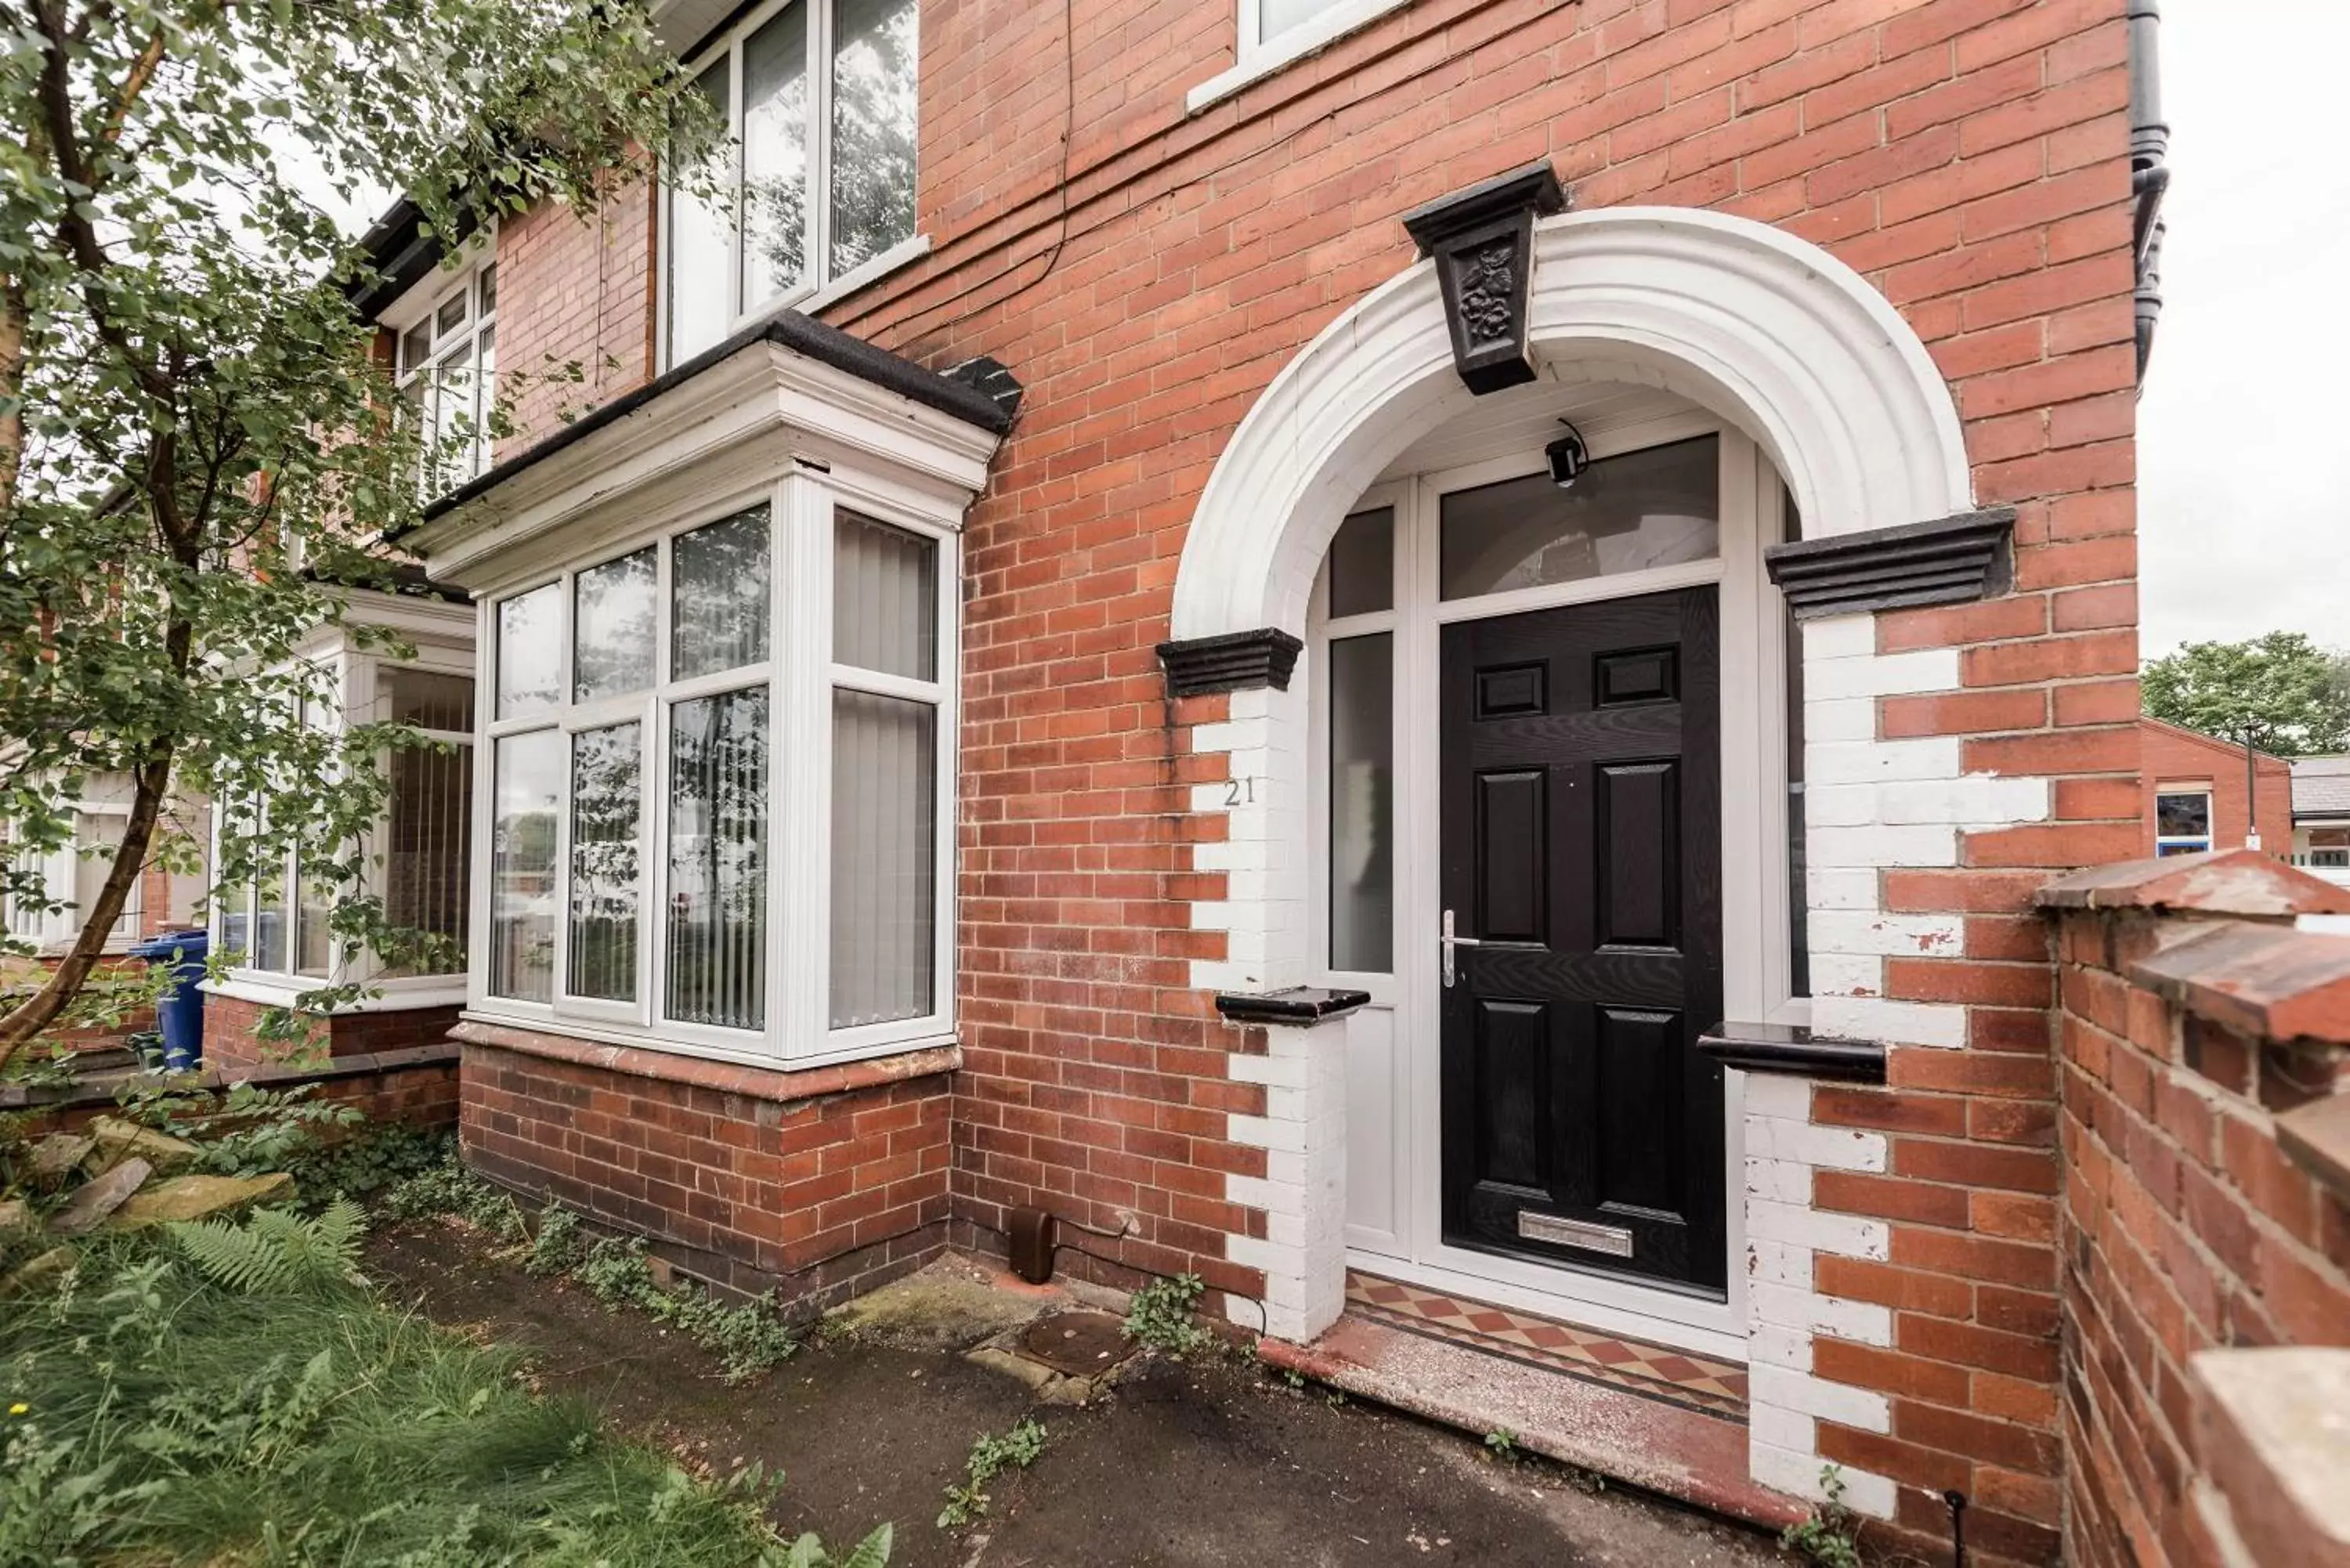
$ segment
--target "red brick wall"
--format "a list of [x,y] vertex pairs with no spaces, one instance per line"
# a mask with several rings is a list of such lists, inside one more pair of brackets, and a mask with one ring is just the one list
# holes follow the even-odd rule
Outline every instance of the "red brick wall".
[[591,1220],[649,1237],[672,1261],[713,1282],[754,1293],[772,1288],[803,1306],[817,1307],[914,1266],[943,1244],[948,1209],[950,1088],[946,1072],[785,1099],[767,1096],[785,1075],[636,1051],[607,1051],[501,1028],[465,1035],[461,1131],[468,1164],[502,1182],[575,1209]]
[[497,365],[502,391],[510,395],[515,432],[497,442],[495,457],[510,457],[558,429],[566,413],[578,414],[637,386],[652,374],[653,328],[651,278],[654,204],[649,188],[638,183],[617,193],[601,210],[584,218],[572,209],[548,203],[503,224],[498,234]]
[[[2158,794],[2177,786],[2207,786],[2212,791],[2213,849],[2244,848],[2247,827],[2247,790],[2242,747],[2150,719],[2141,721],[2143,815],[2142,856],[2154,856],[2157,837],[2156,802]],[[2256,753],[2258,821],[2264,853],[2282,858],[2292,848],[2291,765],[2282,758]]]
[[[2272,954],[2291,954],[2294,967],[2257,970],[2241,958],[2174,959],[2168,967],[2187,981],[2154,990],[2136,966],[2159,950],[2243,924],[2129,909],[2063,914],[2062,1128],[2066,1179],[2063,1231],[2064,1428],[2069,1458],[2066,1559],[2081,1568],[2208,1568],[2218,1562],[2195,1509],[2190,1488],[2207,1468],[2192,1412],[2187,1358],[2213,1346],[2350,1344],[2350,1206],[2280,1152],[2276,1118],[2350,1076],[2350,1053],[2338,1044],[2293,1047],[2224,1026],[2209,1014],[2249,1016],[2282,975],[2346,972],[2350,942],[2271,929]],[[2350,1041],[2350,1017],[2338,1017],[2330,1037]]]
[[203,1054],[206,1065],[234,1076],[245,1075],[262,1066],[320,1056],[339,1058],[437,1044],[444,1041],[462,1011],[458,1005],[360,1012],[310,1019],[307,1044],[282,1044],[263,1040],[257,1032],[268,1006],[234,996],[206,995]]
[[[1950,1192],[1985,1178],[1984,1211],[1909,1272],[1960,1280],[1970,1305],[1947,1321],[2033,1342],[2011,1371],[1996,1339],[1960,1376],[2038,1377],[2045,1366],[2046,1277],[1987,1286],[1963,1269],[2045,1218],[2050,967],[2025,904],[2041,868],[2130,857],[2137,844],[2132,266],[2123,0],[1422,0],[1192,116],[1183,93],[1232,61],[1231,0],[1141,0],[1077,14],[1073,38],[1055,0],[929,6],[924,20],[920,225],[933,254],[826,312],[834,322],[936,366],[990,352],[1014,368],[1028,398],[967,533],[960,995],[968,1070],[959,1083],[955,1189],[961,1211],[983,1227],[1026,1201],[1109,1229],[1134,1220],[1128,1257],[1253,1290],[1258,1277],[1223,1262],[1223,1236],[1262,1221],[1221,1201],[1224,1172],[1261,1173],[1262,1153],[1224,1141],[1225,1115],[1262,1108],[1222,1062],[1240,1042],[1186,985],[1190,960],[1222,956],[1222,934],[1191,929],[1189,900],[1222,898],[1226,878],[1192,870],[1190,843],[1222,826],[1189,815],[1188,785],[1224,766],[1190,758],[1190,727],[1224,715],[1221,699],[1168,702],[1156,663],[1187,518],[1232,430],[1273,377],[1323,325],[1414,259],[1397,216],[1419,202],[1535,158],[1551,160],[1582,209],[1640,202],[1707,206],[1774,223],[1826,247],[1885,292],[1927,343],[1959,399],[1981,503],[2017,505],[2017,596],[1975,607],[1883,618],[1884,648],[1968,645],[1966,693],[1884,708],[1887,734],[1963,733],[1969,769],[2054,778],[2055,821],[1975,836],[1963,872],[1891,877],[1903,909],[1967,913],[1966,952],[1888,964],[1889,993],[1973,1007],[1966,1050],[1896,1053],[1895,1086],[1946,1118],[1918,1146],[1946,1164],[1915,1180]],[[567,248],[525,267],[518,224],[504,290],[575,297],[597,267]],[[2035,1298],[2007,1327],[1976,1322],[1976,1292],[1998,1287]],[[2003,1430],[1970,1460],[2040,1480]],[[2015,1517],[2053,1530],[2048,1487],[2020,1484]],[[645,323],[607,318],[607,348],[629,360]]]
[[[239,1076],[280,1092],[316,1083],[318,1098],[357,1107],[369,1122],[398,1121],[421,1127],[453,1127],[458,1119],[458,1062],[453,1047],[431,1047],[346,1059],[326,1068],[265,1068]],[[19,1130],[27,1137],[57,1130],[76,1131],[98,1116],[120,1112],[113,1084],[99,1089],[78,1091],[35,1101],[17,1114],[25,1117]],[[192,1083],[175,1083],[174,1086],[191,1090],[220,1089],[231,1081],[221,1074],[208,1072]]]

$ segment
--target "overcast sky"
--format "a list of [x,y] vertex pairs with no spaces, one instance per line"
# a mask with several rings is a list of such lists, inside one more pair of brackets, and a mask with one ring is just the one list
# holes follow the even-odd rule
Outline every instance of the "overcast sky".
[[2350,3],[2330,0],[2164,0],[2164,111],[2172,130],[2168,234],[2161,265],[2165,305],[2137,425],[2143,654],[2151,658],[2186,640],[2248,638],[2275,628],[2302,630],[2332,646],[2350,646],[2350,174],[2342,168],[2343,128],[2350,117],[2342,64],[2350,55]]

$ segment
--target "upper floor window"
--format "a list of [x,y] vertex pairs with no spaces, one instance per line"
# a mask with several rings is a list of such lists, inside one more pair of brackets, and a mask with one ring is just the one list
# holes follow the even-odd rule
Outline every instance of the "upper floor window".
[[2212,794],[2207,788],[2160,792],[2156,800],[2157,853],[2160,856],[2202,853],[2213,848]]
[[697,81],[726,129],[719,167],[708,171],[716,192],[675,189],[668,200],[665,296],[669,362],[685,360],[752,320],[837,281],[915,236],[919,0],[790,0],[760,6],[715,47]]
[[397,380],[401,400],[428,449],[424,490],[431,495],[465,483],[488,467],[492,460],[491,423],[494,410],[496,273],[494,262],[484,260],[453,280],[437,272],[412,289],[385,317],[397,335]]

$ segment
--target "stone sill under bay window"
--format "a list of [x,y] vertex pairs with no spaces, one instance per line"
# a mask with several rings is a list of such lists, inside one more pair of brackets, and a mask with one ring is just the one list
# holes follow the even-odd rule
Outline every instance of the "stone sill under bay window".
[[952,844],[960,525],[1007,417],[979,395],[789,312],[489,474],[406,543],[480,605],[480,749],[469,1025],[785,1073],[954,1046]]
[[593,1033],[570,1029],[546,1031],[519,1028],[468,1014],[449,1034],[460,1045],[492,1048],[665,1083],[678,1084],[782,1104],[957,1071],[962,1064],[961,1047],[952,1041],[912,1044],[881,1055],[868,1054],[842,1061],[796,1061],[781,1064],[771,1059],[735,1059],[678,1052],[639,1041],[601,1038]]

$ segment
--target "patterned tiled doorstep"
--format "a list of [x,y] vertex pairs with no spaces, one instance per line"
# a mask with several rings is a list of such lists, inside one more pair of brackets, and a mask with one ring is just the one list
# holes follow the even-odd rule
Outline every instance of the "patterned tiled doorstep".
[[1745,1368],[1705,1356],[1577,1327],[1537,1315],[1351,1271],[1347,1277],[1348,1309],[1402,1329],[1462,1344],[1710,1414],[1744,1419],[1748,1382]]

